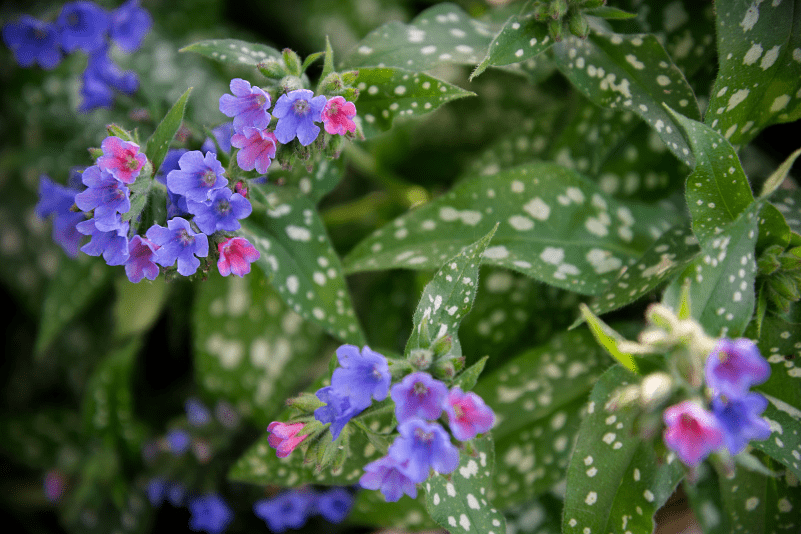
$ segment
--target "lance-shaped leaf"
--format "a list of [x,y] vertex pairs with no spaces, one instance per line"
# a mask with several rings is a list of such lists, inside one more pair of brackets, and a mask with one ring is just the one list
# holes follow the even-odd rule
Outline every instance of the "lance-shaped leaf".
[[687,180],[686,191],[687,204],[691,214],[694,232],[704,249],[730,225],[753,203],[754,199],[750,186],[734,149],[727,140],[708,126],[675,113],[671,114],[684,132],[692,148],[695,159],[694,170]]
[[270,282],[278,291],[281,297],[291,308],[305,319],[320,326],[336,338],[349,343],[364,345],[364,338],[355,315],[339,261],[312,200],[291,187],[279,187],[268,184],[251,188],[251,199],[261,204],[254,206],[253,214],[242,222],[242,233],[259,251],[261,255],[257,263],[269,277]]
[[462,353],[457,334],[462,318],[469,313],[478,289],[479,268],[486,249],[496,230],[494,227],[489,233],[447,261],[426,286],[413,317],[413,328],[404,350],[407,358],[414,349],[428,349],[432,342],[443,337],[450,337],[453,343],[452,352],[459,357]]
[[213,39],[196,42],[181,49],[180,52],[193,52],[230,66],[250,66],[255,67],[260,63],[270,58],[283,62],[283,57],[280,51],[265,45],[233,39]]
[[741,334],[750,321],[755,305],[755,280],[756,272],[755,249],[757,238],[759,204],[754,204],[743,212],[731,226],[711,241],[706,250],[688,265],[680,276],[669,285],[665,292],[664,300],[670,306],[678,310],[682,285],[689,279],[689,292],[692,316],[697,319],[709,335],[735,337]]
[[193,315],[195,356],[194,364],[197,383],[214,396],[230,402],[241,414],[260,426],[266,426],[284,405],[285,399],[291,395],[314,357],[321,341],[321,332],[317,327],[305,321],[285,304],[274,289],[269,286],[265,276],[258,269],[243,278],[233,276],[225,278],[213,275],[199,287]]
[[83,440],[80,417],[76,411],[64,408],[48,409],[38,406],[35,413],[22,413],[8,414],[0,418],[0,449],[16,461],[36,470],[42,470],[59,467],[59,463],[71,460],[70,452],[78,448]]
[[634,262],[671,223],[664,218],[674,216],[660,209],[618,201],[601,192],[598,187],[577,173],[551,163],[532,163],[492,175],[466,178],[449,193],[395,220],[393,224],[378,230],[355,247],[344,261],[348,272],[394,268],[437,268],[449,257],[500,222],[491,247],[486,250],[484,257],[487,263],[512,269],[555,286],[584,294],[598,294],[611,283],[615,275],[623,266]]
[[612,328],[590,312],[588,308],[585,304],[581,304],[580,307],[582,315],[587,323],[597,342],[616,360],[627,369],[632,372],[636,373],[640,372],[634,357],[631,353],[627,351],[625,346],[628,342],[625,338]]
[[401,117],[423,115],[452,100],[475,95],[473,93],[424,73],[395,68],[379,67],[364,67],[359,69],[358,87],[360,94],[357,104],[358,116],[364,132],[368,137],[389,129],[396,118]]
[[161,121],[154,132],[148,140],[146,145],[145,152],[152,165],[154,175],[158,171],[167,153],[170,144],[181,126],[184,116],[189,96],[193,88],[189,87],[184,93],[176,102]]
[[786,222],[792,231],[796,235],[791,237],[791,243],[795,246],[801,245],[801,238],[797,237],[801,232],[801,190],[781,190],[774,192],[771,196],[771,202],[784,216]]
[[504,515],[492,506],[487,495],[491,480],[494,461],[493,441],[490,435],[470,441],[470,451],[466,448],[461,451],[459,467],[448,477],[437,474],[430,477],[424,484],[426,491],[426,506],[433,520],[452,534],[470,532],[479,532],[489,534],[502,534],[506,532]]
[[681,135],[672,117],[664,108],[665,104],[693,118],[701,118],[694,94],[680,70],[674,64],[654,35],[644,34],[629,35],[593,32],[586,41],[572,36],[553,46],[555,60],[560,71],[586,96],[597,105],[630,111],[638,115],[653,128],[677,158],[690,165],[692,158],[688,145]]
[[797,120],[801,115],[801,14],[798,3],[793,1],[776,2],[721,0],[715,4],[718,52],[720,66],[711,97],[705,122],[722,134],[733,144],[738,146],[746,144],[768,125]]
[[761,198],[765,198],[775,191],[784,181],[796,160],[801,154],[801,147],[792,153],[769,177],[765,182],[759,196]]
[[470,77],[471,80],[480,74],[490,66],[503,66],[521,62],[534,57],[551,47],[554,42],[550,38],[547,22],[535,19],[532,12],[519,15],[515,15],[508,20],[489,46],[486,56],[473,72]]
[[398,67],[419,71],[428,70],[443,62],[449,62],[474,65],[481,60],[496,29],[487,24],[473,19],[459,6],[448,2],[438,4],[424,11],[409,24],[391,22],[376,29],[355,45],[354,49],[343,61],[342,69],[372,66]]
[[655,513],[670,496],[685,472],[672,454],[666,463],[660,465],[652,443],[643,440],[633,432],[636,410],[621,408],[615,411],[607,411],[604,406],[618,388],[628,384],[633,376],[619,365],[607,370],[591,392],[586,419],[582,421],[575,449],[567,474],[567,489],[562,527],[565,534],[580,534],[584,532],[652,532],[655,527],[653,519]]

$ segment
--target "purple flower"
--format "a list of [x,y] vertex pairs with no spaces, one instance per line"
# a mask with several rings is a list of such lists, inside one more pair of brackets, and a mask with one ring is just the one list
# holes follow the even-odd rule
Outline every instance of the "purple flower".
[[395,410],[397,421],[401,423],[415,417],[432,420],[439,418],[442,412],[444,403],[448,392],[447,386],[442,382],[433,378],[430,374],[423,372],[415,372],[405,377],[401,382],[391,387],[391,396],[396,405]]
[[320,122],[322,110],[326,103],[326,97],[322,95],[315,97],[313,91],[306,89],[298,89],[280,96],[273,111],[273,115],[279,119],[275,129],[275,134],[278,141],[284,144],[290,143],[296,136],[303,147],[311,144],[318,136],[320,129],[314,122]]
[[768,363],[761,355],[757,347],[751,340],[744,338],[735,339],[721,338],[714,349],[707,358],[705,373],[707,385],[716,393],[730,398],[739,397],[745,394],[751,386],[764,382],[770,375],[771,369]]
[[170,452],[177,456],[183,455],[189,448],[191,444],[191,438],[185,430],[175,429],[169,432],[165,437]]
[[319,389],[316,393],[317,398],[327,405],[314,410],[314,414],[315,418],[322,423],[331,423],[330,430],[333,439],[336,440],[344,427],[350,420],[353,417],[362,411],[362,409],[357,409],[351,405],[349,397],[341,395],[331,386]]
[[130,211],[130,193],[128,188],[110,173],[102,170],[96,165],[88,168],[83,172],[82,179],[87,189],[75,196],[75,204],[82,210],[86,212],[94,210],[94,218],[97,229],[103,231],[111,231],[117,228],[117,215]]
[[691,466],[696,465],[711,452],[723,445],[723,432],[715,416],[693,401],[688,400],[667,408],[663,414],[663,418],[666,426],[663,436],[666,446],[676,452],[684,463]]
[[353,103],[345,100],[343,96],[335,96],[327,101],[322,111],[321,117],[326,133],[333,134],[343,135],[347,132],[355,131],[356,126],[352,119],[356,114],[356,109]]
[[156,252],[156,262],[163,266],[168,267],[174,265],[177,259],[177,271],[184,276],[189,276],[195,273],[200,264],[198,257],[206,257],[208,253],[208,237],[202,233],[193,233],[188,221],[180,217],[176,217],[168,221],[166,228],[154,223],[146,232],[146,237],[160,247]]
[[417,419],[410,419],[398,425],[399,436],[394,441],[389,450],[389,455],[404,465],[403,471],[414,482],[423,482],[428,476],[431,468],[442,474],[449,474],[457,468],[459,463],[459,451],[450,441],[448,433],[437,423],[431,423]]
[[139,175],[142,167],[147,160],[146,154],[140,152],[140,148],[138,144],[131,142],[127,142],[115,136],[109,136],[104,139],[101,144],[103,155],[97,159],[97,166],[102,170],[111,173],[116,179],[125,184],[133,183]]
[[250,202],[238,193],[233,193],[227,186],[210,193],[210,200],[203,202],[195,202],[190,199],[186,201],[189,212],[195,215],[193,220],[203,233],[210,235],[219,230],[232,232],[238,230],[241,226],[238,220],[245,218],[251,214],[252,210]]
[[60,471],[53,469],[46,472],[43,483],[43,487],[46,498],[53,503],[58,503],[63,495],[65,489],[67,485],[67,481],[64,475]]
[[250,264],[254,262],[260,258],[260,252],[244,238],[240,237],[226,239],[226,240],[218,244],[219,259],[217,264],[218,270],[222,276],[227,276],[233,272],[236,275],[242,277],[250,272]]
[[212,152],[217,153],[217,146],[223,152],[230,153],[231,149],[231,138],[234,133],[233,122],[227,122],[216,127],[212,130],[213,140],[211,137],[207,137],[201,147],[201,152]]
[[211,413],[205,405],[197,399],[191,398],[185,402],[185,411],[187,415],[188,421],[191,425],[198,427],[206,426],[211,420]]
[[265,521],[270,530],[274,532],[283,532],[288,529],[299,529],[305,525],[314,508],[314,497],[311,492],[290,490],[270,499],[261,500],[254,503],[253,509],[256,516]]
[[102,255],[107,264],[111,266],[122,265],[128,260],[129,256],[128,237],[129,223],[122,221],[117,215],[118,225],[117,230],[105,231],[100,230],[96,227],[94,219],[86,220],[76,225],[76,229],[82,234],[91,236],[91,241],[79,249],[90,256],[98,256]]
[[333,372],[331,384],[338,394],[347,397],[353,409],[360,411],[371,405],[373,399],[380,401],[387,397],[391,377],[386,358],[382,355],[365,346],[360,353],[358,347],[351,345],[341,345],[336,352],[340,366]]
[[61,52],[59,46],[59,34],[54,24],[41,21],[27,15],[23,15],[18,22],[9,23],[3,26],[2,31],[3,40],[13,53],[16,61],[21,67],[31,67],[36,61],[43,69],[50,70],[56,67],[61,61]]
[[129,244],[129,257],[125,264],[125,269],[128,279],[133,283],[138,283],[144,278],[153,281],[158,275],[160,271],[158,266],[155,262],[156,255],[155,253],[156,247],[155,243],[138,235],[134,235]]
[[[188,151],[187,149],[169,149],[155,177],[158,181],[166,186],[166,177],[169,172],[180,169],[179,164],[180,157]],[[187,205],[186,198],[182,195],[174,193],[168,189],[167,194],[167,219],[178,216],[182,217],[190,215]]]
[[204,155],[199,151],[189,151],[182,155],[178,162],[180,169],[171,171],[167,176],[167,186],[172,193],[184,195],[187,199],[197,202],[205,202],[209,197],[211,192],[226,186],[228,182],[224,175],[222,164],[218,161],[215,152],[208,152]]
[[110,37],[122,50],[129,53],[137,50],[140,46],[142,41],[152,26],[152,19],[148,11],[140,7],[140,0],[130,0],[111,13]]
[[271,104],[269,95],[259,87],[253,86],[247,81],[236,77],[230,81],[230,89],[233,95],[227,94],[222,95],[219,100],[219,110],[228,117],[233,117],[234,130],[238,132],[247,127],[251,127],[263,129],[269,125],[270,115],[267,111]]
[[451,432],[456,439],[463,441],[472,439],[478,434],[484,433],[490,430],[494,422],[494,413],[484,402],[481,397],[472,392],[464,392],[456,385],[449,392],[444,404],[444,408],[447,414]]
[[186,497],[186,491],[185,487],[181,484],[176,482],[171,482],[173,483],[168,483],[166,491],[166,498],[172,505],[177,507],[182,505]]
[[262,174],[266,173],[276,153],[277,138],[272,132],[255,128],[245,127],[242,132],[234,134],[231,139],[231,144],[241,150],[237,154],[237,163],[242,170],[255,170]]
[[321,493],[317,498],[316,506],[319,513],[328,521],[332,523],[340,523],[347,517],[350,512],[353,505],[354,499],[353,495],[343,487],[334,487],[328,491]]
[[79,243],[83,236],[75,227],[85,219],[85,214],[71,209],[75,202],[75,196],[79,193],[78,189],[68,188],[54,182],[43,174],[40,178],[39,195],[39,201],[35,208],[35,212],[41,219],[53,215],[53,240],[60,245],[67,255],[73,258],[77,257]]
[[64,4],[56,22],[60,32],[60,40],[62,48],[68,53],[78,49],[88,53],[93,51],[105,44],[105,38],[109,28],[109,17],[106,11],[95,3],[88,1],[77,1]]
[[750,440],[765,440],[771,435],[770,425],[759,415],[766,409],[768,402],[765,397],[757,393],[749,393],[739,398],[726,398],[718,396],[712,399],[712,410],[723,431],[723,436],[726,447],[732,455],[736,455],[744,449]]
[[381,491],[387,502],[397,502],[403,494],[407,494],[414,500],[417,496],[417,488],[415,484],[405,473],[405,463],[401,463],[391,456],[385,456],[364,466],[365,473],[360,478],[359,483],[362,488]]
[[161,478],[153,478],[148,483],[146,490],[148,498],[152,506],[156,507],[160,506],[166,497],[167,489],[167,482]]
[[204,531],[210,534],[220,534],[225,530],[233,518],[233,514],[231,510],[222,498],[217,494],[207,494],[190,500],[188,508],[191,514],[189,528],[194,531]]
[[98,77],[94,71],[86,69],[82,75],[82,85],[80,91],[82,99],[78,109],[81,112],[85,113],[98,108],[111,108],[114,101],[114,94],[112,89],[108,84]]
[[112,60],[108,54],[108,47],[104,46],[91,53],[88,60],[85,75],[94,79],[98,83],[102,83],[110,87],[129,95],[135,93],[139,86],[139,81],[137,75],[132,71],[122,71]]

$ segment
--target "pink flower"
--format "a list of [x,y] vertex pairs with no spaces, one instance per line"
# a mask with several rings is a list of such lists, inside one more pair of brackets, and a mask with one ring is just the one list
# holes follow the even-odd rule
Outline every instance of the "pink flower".
[[469,440],[480,434],[484,433],[490,430],[494,422],[494,413],[484,402],[482,398],[472,392],[465,393],[456,385],[450,390],[444,407],[447,414],[451,431],[454,437],[461,441]]
[[268,439],[269,445],[277,450],[277,457],[282,458],[287,457],[308,435],[297,436],[298,433],[305,425],[301,422],[290,424],[274,421],[268,425],[267,431],[271,433]]
[[133,183],[138,176],[142,167],[147,160],[145,154],[139,152],[140,147],[136,143],[124,141],[116,136],[111,136],[104,139],[100,146],[104,154],[98,158],[97,163],[101,170],[111,173],[116,179],[125,184]]
[[242,277],[250,272],[250,263],[259,259],[260,255],[259,251],[244,238],[240,237],[234,237],[226,240],[218,244],[219,259],[217,264],[219,272],[223,276],[227,276],[232,272],[236,275]]
[[242,170],[255,170],[262,174],[266,173],[272,161],[276,154],[276,145],[277,141],[276,136],[272,132],[256,128],[248,127],[244,127],[241,133],[236,133],[232,136],[231,141],[232,146],[240,149],[237,154],[237,163]]
[[715,416],[693,401],[688,400],[667,408],[662,416],[667,427],[663,435],[666,445],[675,452],[684,463],[691,466],[696,465],[711,452],[723,445],[723,432]]
[[355,123],[351,120],[356,114],[356,109],[354,103],[346,101],[342,96],[336,96],[328,100],[322,111],[322,120],[326,132],[330,134],[336,134],[343,135],[347,132],[355,131],[356,127]]

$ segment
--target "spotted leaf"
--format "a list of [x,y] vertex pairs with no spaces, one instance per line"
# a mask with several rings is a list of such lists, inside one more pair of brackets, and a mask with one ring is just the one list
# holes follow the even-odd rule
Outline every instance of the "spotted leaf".
[[[801,410],[797,405],[793,405],[770,394],[766,391],[776,392],[776,383],[759,389],[769,401],[768,406],[762,416],[770,424],[771,434],[766,441],[751,441],[750,445],[766,454],[783,465],[797,477],[801,478],[801,436],[798,432],[801,428]],[[794,388],[797,397],[797,379],[788,381],[783,378],[789,388]]]
[[[780,190],[773,193],[770,198],[771,202],[784,216],[786,222],[794,234],[801,235],[801,190]],[[795,245],[801,245],[801,240],[797,237],[791,237],[791,242]]]
[[417,269],[438,267],[449,257],[500,222],[491,247],[483,253],[486,263],[512,269],[555,286],[584,294],[601,294],[622,267],[636,261],[662,232],[670,226],[673,215],[663,210],[614,200],[600,191],[597,186],[575,172],[551,163],[531,163],[491,175],[465,178],[451,191],[438,199],[396,219],[393,224],[380,229],[357,245],[344,260],[348,272],[404,267]]
[[746,144],[768,125],[794,121],[801,118],[801,13],[797,1],[745,1],[723,0],[716,3],[718,56],[720,65],[705,120],[713,128],[733,144],[739,146]]
[[425,287],[423,294],[413,316],[413,328],[405,349],[407,358],[413,350],[421,348],[427,349],[433,341],[443,337],[451,336],[453,344],[452,352],[457,356],[461,356],[461,348],[458,338],[458,329],[463,317],[469,313],[478,289],[478,277],[481,260],[496,230],[492,229],[489,233],[448,260]]
[[511,17],[504,25],[498,34],[494,37],[486,55],[470,76],[471,80],[480,74],[490,66],[503,66],[521,62],[535,57],[552,46],[554,42],[550,37],[547,22],[536,20],[531,12]]
[[469,446],[461,451],[459,467],[448,477],[437,474],[432,475],[424,484],[426,490],[425,503],[430,515],[440,525],[452,534],[470,532],[479,532],[489,534],[502,534],[506,532],[504,515],[492,506],[487,495],[491,480],[494,460],[493,443],[490,435],[470,441]]
[[618,388],[628,384],[633,376],[620,366],[614,366],[601,376],[591,394],[586,416],[580,426],[575,450],[567,471],[567,488],[562,526],[564,534],[580,534],[584,532],[652,532],[655,527],[653,516],[669,497],[685,473],[674,457],[669,457],[668,462],[660,465],[652,443],[642,440],[633,430],[637,411],[623,408],[608,412],[605,406],[610,397]]
[[261,256],[257,263],[265,272],[283,300],[297,313],[307,320],[318,325],[340,340],[358,345],[364,344],[364,338],[355,315],[339,261],[312,200],[291,187],[281,187],[267,184],[250,188],[251,200],[257,202],[251,216],[242,221],[242,233],[259,251]]
[[556,496],[549,494],[534,500],[530,500],[524,504],[504,511],[508,525],[513,531],[523,534],[561,534],[561,524],[562,500]]
[[416,531],[423,529],[429,529],[436,528],[436,524],[430,517],[425,507],[423,494],[419,494],[415,500],[405,496],[397,502],[387,502],[381,493],[374,491],[362,491],[357,494],[353,508],[348,518],[348,522],[355,524],[378,526]]
[[59,463],[69,461],[76,450],[84,439],[82,432],[80,416],[75,410],[66,408],[46,409],[38,408],[35,414],[25,413],[6,414],[0,420],[0,446],[5,454],[12,455],[19,462],[35,470],[51,469],[55,467],[68,467]]
[[570,37],[553,46],[553,50],[558,68],[581,92],[597,105],[630,111],[638,115],[654,129],[674,155],[688,165],[692,160],[688,145],[681,135],[673,119],[664,108],[665,104],[693,118],[701,118],[694,94],[681,72],[672,61],[654,35],[646,34],[636,34],[630,35],[594,32],[586,40]]
[[358,88],[361,92],[357,102],[359,119],[366,136],[374,135],[390,128],[394,120],[399,117],[423,115],[452,100],[474,95],[475,94],[424,73],[409,71],[397,68],[373,67],[359,68]]
[[271,58],[283,62],[283,58],[281,52],[271,47],[256,43],[252,43],[234,39],[211,39],[194,43],[179,50],[181,52],[193,52],[227,65],[236,67],[249,66],[256,67],[259,63]]
[[228,401],[244,416],[259,426],[266,426],[283,407],[286,398],[295,393],[298,381],[305,376],[304,369],[315,358],[322,339],[322,332],[288,307],[258,269],[243,278],[232,276],[225,278],[213,274],[199,288],[193,318],[195,375],[198,384],[214,397]]
[[300,192],[309,197],[312,202],[316,204],[339,184],[344,174],[344,157],[333,160],[326,158],[321,158],[313,164],[313,168],[310,173],[304,165],[295,165],[290,169],[270,168],[270,180],[275,183],[280,181],[284,184],[296,187]]

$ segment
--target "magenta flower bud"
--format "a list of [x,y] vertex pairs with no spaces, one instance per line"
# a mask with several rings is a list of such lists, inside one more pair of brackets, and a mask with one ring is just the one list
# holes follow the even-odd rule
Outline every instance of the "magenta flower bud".
[[218,244],[219,259],[217,264],[219,272],[223,276],[227,276],[232,273],[238,276],[242,277],[250,272],[250,264],[254,262],[260,258],[260,252],[244,238],[240,237],[234,237],[226,240]]
[[423,372],[417,372],[406,376],[402,381],[391,388],[391,396],[396,405],[396,415],[398,422],[402,423],[416,417],[431,420],[437,419],[441,415],[445,399],[448,393],[447,386],[442,382],[433,378],[430,374]]
[[269,445],[277,450],[277,457],[282,458],[287,457],[308,435],[297,436],[298,432],[304,427],[304,423],[297,423],[289,424],[275,421],[268,424],[267,431],[271,433],[268,439]]
[[726,338],[721,338],[714,349],[707,358],[705,369],[706,383],[715,393],[731,398],[740,397],[746,393],[751,386],[760,384],[767,380],[771,372],[770,365],[761,355],[757,347],[751,340],[744,338],[733,340]]
[[472,439],[477,435],[489,431],[494,422],[494,413],[484,402],[482,398],[473,392],[463,392],[460,387],[456,386],[451,389],[445,402],[444,408],[448,416],[451,432],[456,439],[463,441]]
[[723,445],[723,433],[715,416],[696,403],[688,400],[672,406],[666,409],[663,416],[666,427],[663,437],[667,447],[676,452],[680,459],[689,466],[694,466],[706,457],[709,453]]

